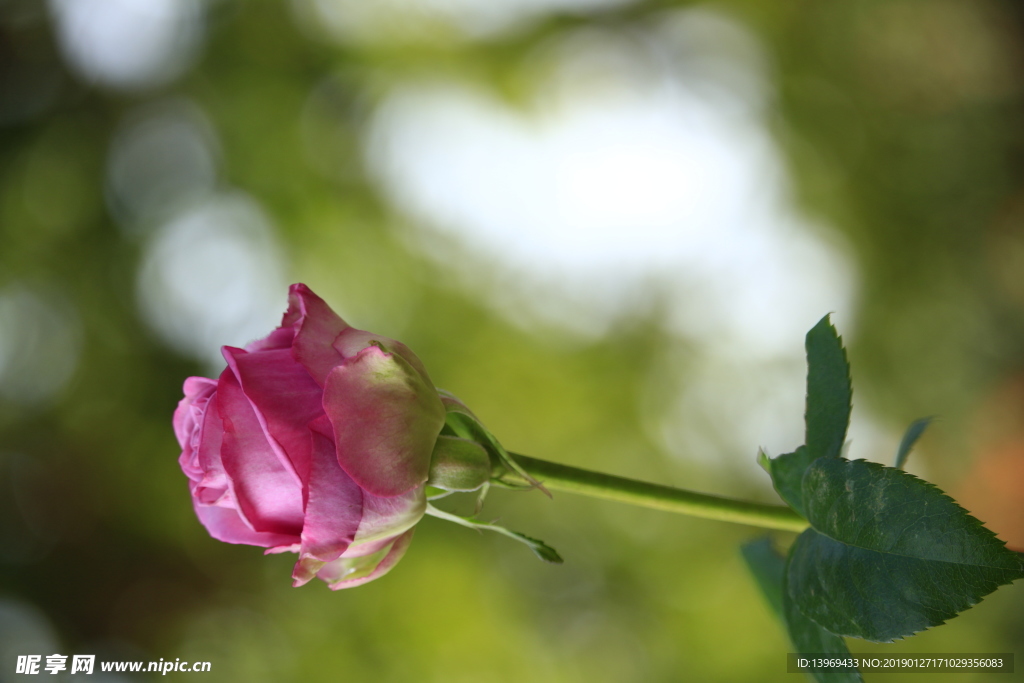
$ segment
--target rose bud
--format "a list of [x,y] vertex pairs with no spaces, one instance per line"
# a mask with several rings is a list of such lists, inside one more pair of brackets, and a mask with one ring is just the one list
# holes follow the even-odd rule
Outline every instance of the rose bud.
[[427,509],[426,488],[435,446],[440,450],[441,482],[469,488],[485,484],[491,469],[485,453],[468,453],[477,446],[440,438],[447,411],[420,360],[400,342],[350,327],[305,285],[297,284],[290,287],[289,306],[280,326],[264,338],[241,348],[223,347],[227,367],[217,380],[193,376],[184,383],[185,396],[174,414],[174,427],[182,452],[179,462],[188,479],[196,514],[211,536],[221,541],[265,547],[267,553],[294,552],[300,554],[293,573],[294,585],[303,585],[315,576],[337,589],[359,585],[385,575],[405,553],[416,525]]

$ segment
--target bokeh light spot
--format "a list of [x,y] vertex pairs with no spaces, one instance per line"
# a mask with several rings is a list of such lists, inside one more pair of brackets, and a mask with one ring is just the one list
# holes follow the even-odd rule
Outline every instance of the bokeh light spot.
[[218,348],[223,345],[242,346],[276,326],[285,307],[284,294],[286,287],[282,254],[266,214],[246,194],[234,193],[213,197],[181,212],[157,229],[147,246],[139,276],[138,291],[142,315],[163,340],[182,353],[208,362],[211,368],[219,370],[224,364]]
[[58,396],[74,372],[79,358],[81,338],[78,317],[68,302],[56,293],[44,287],[31,288],[21,284],[14,284],[0,291],[0,398],[13,403],[29,406],[44,404]]
[[192,202],[213,190],[217,179],[218,152],[215,134],[200,109],[188,101],[177,100],[149,105],[134,112],[120,127],[111,145],[108,163],[107,192],[109,206],[123,227],[130,232],[138,231],[156,217],[165,216],[183,203]]
[[72,67],[88,79],[114,88],[133,89],[161,85],[180,75],[191,62],[199,45],[202,32],[202,8],[198,0],[50,0],[61,46]]

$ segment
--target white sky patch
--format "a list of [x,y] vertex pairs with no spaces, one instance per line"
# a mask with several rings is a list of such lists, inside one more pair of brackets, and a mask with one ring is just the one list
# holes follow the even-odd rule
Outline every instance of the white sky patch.
[[713,237],[707,234],[713,220],[734,226],[744,211],[728,202],[738,189],[750,189],[750,154],[738,154],[742,141],[728,138],[713,110],[681,93],[653,92],[650,98],[614,97],[599,102],[575,101],[531,119],[513,111],[482,90],[450,83],[439,85],[413,85],[396,91],[387,101],[379,117],[381,146],[374,150],[387,187],[402,207],[439,229],[459,236],[478,249],[498,254],[515,265],[543,269],[580,269],[611,265],[629,273],[669,265]]
[[[425,251],[471,278],[480,276],[480,261],[507,273],[500,290],[520,288],[535,294],[534,283],[543,282],[545,295],[532,312],[594,334],[606,330],[653,280],[673,301],[666,323],[681,334],[741,345],[748,351],[770,354],[794,346],[825,311],[848,311],[853,291],[852,269],[844,254],[825,242],[789,204],[785,166],[760,117],[758,103],[719,95],[681,81],[674,72],[609,37],[586,36],[562,52],[560,62],[528,108],[518,111],[481,87],[459,82],[416,82],[397,87],[384,101],[374,119],[368,152],[370,164],[395,206],[423,228],[415,239]],[[454,240],[479,258],[466,258],[443,248],[445,240]],[[549,300],[562,298],[572,310],[558,312]],[[515,299],[514,293],[498,291],[497,299]]]
[[[678,405],[666,409],[664,439],[680,455],[693,450],[674,433],[681,412],[704,400],[708,419],[698,426],[690,419],[687,439],[705,437],[729,445],[741,458],[752,457],[760,443],[779,448],[802,443],[803,336],[829,310],[847,338],[855,285],[854,268],[845,255],[792,206],[785,165],[764,121],[765,97],[771,92],[754,39],[731,20],[705,11],[685,11],[666,16],[641,39],[587,31],[571,38],[544,55],[551,65],[531,101],[518,109],[479,84],[437,79],[400,84],[383,101],[373,121],[367,151],[370,166],[395,207],[415,225],[412,242],[487,298],[519,325],[539,321],[591,335],[606,333],[616,322],[657,297],[666,328],[704,348],[710,362],[690,386],[723,389],[695,395],[681,374]],[[773,401],[768,381],[794,385],[783,401]]]
[[135,89],[165,84],[180,75],[191,62],[200,44],[203,31],[202,10],[199,0],[49,0],[60,45],[71,66],[88,79],[110,87],[125,89]]
[[169,345],[181,352],[209,363],[212,371],[219,371],[225,365],[219,349],[223,345],[242,346],[266,334],[277,326],[287,305],[282,253],[267,217],[254,201],[240,192],[216,195],[181,212],[158,228],[151,237],[144,254],[138,282],[138,296],[142,316]]

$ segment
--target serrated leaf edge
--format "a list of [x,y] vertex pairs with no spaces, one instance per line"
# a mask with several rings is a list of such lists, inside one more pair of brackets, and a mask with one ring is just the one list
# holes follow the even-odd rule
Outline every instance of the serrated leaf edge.
[[[922,483],[937,492],[940,496],[953,503],[955,507],[964,513],[970,523],[981,529],[990,538],[996,541],[1009,552],[1017,555],[1019,576],[997,583],[997,588],[1007,585],[1020,578],[1024,578],[1024,552],[1011,550],[1006,543],[954,499],[935,484],[906,471],[863,459],[857,459],[849,462],[862,462],[874,468],[895,470]],[[875,641],[855,636],[848,636],[835,633],[799,608],[799,603],[794,603],[803,615],[823,629],[840,637],[856,637],[870,642],[889,643],[900,641],[926,631],[946,624],[951,617],[941,620],[936,623],[903,636],[899,636],[887,641]],[[837,543],[869,552],[884,554],[881,551],[845,542],[835,538],[817,528],[807,515],[811,527],[800,535],[811,530]],[[896,553],[886,552],[888,554],[909,559],[930,561],[956,565],[961,563],[938,559],[916,557]],[[990,592],[976,599],[967,597],[969,604],[954,615],[958,617],[981,602]],[[972,566],[1009,571],[1007,568],[972,563]],[[788,593],[788,585],[783,589]],[[787,573],[789,560],[787,558]]]

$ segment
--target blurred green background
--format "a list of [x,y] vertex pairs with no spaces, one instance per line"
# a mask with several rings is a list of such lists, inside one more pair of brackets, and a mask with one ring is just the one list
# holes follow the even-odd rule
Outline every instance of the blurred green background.
[[[658,0],[0,0],[0,681],[14,680],[15,655],[36,651],[133,660],[210,660],[217,681],[785,681],[787,643],[742,565],[737,546],[759,531],[561,495],[495,491],[484,514],[556,546],[567,563],[545,566],[516,544],[427,518],[407,555],[387,578],[335,594],[320,583],[290,588],[291,558],[211,541],[193,515],[169,421],[186,375],[219,373],[219,345],[243,345],[273,328],[285,308],[287,283],[305,281],[353,325],[403,340],[424,360],[436,383],[462,397],[510,449],[550,460],[734,496],[776,499],[754,459],[758,446],[781,453],[802,442],[803,333],[831,309],[849,346],[856,394],[850,456],[890,462],[903,427],[918,416],[939,415],[908,467],[947,490],[1018,549],[1024,544],[1024,8],[1010,1],[679,2]],[[889,647],[852,642],[854,652],[1023,652],[1024,585],[1006,587],[947,625]],[[950,675],[944,681],[1012,680],[1014,676]],[[90,680],[129,680],[97,672]]]

